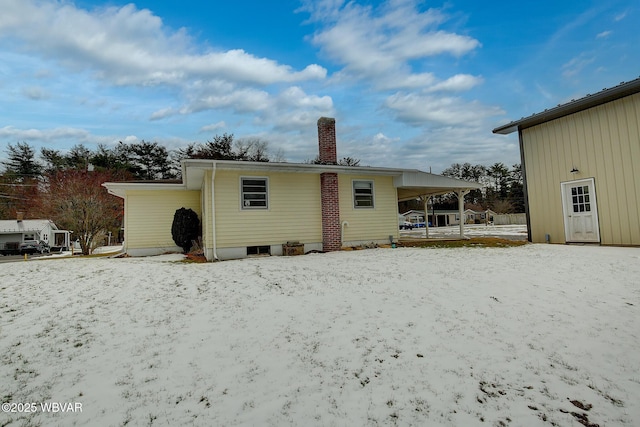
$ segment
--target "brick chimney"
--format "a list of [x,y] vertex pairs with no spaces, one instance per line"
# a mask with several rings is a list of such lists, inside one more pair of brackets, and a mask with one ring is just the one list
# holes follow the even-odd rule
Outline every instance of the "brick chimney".
[[[323,250],[324,252],[341,250],[341,233],[339,203],[338,180],[338,174],[334,172],[325,172],[320,175],[321,193],[322,230],[323,244]],[[337,164],[336,144],[335,123],[335,119],[331,118],[321,117],[318,121],[319,161],[324,164]]]
[[335,119],[331,118],[321,117],[317,123],[318,128],[319,150],[319,161],[323,164],[337,164],[336,136],[335,127]]

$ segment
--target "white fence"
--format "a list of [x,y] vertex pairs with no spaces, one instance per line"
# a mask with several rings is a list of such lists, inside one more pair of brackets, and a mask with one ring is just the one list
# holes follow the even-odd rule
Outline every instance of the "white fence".
[[497,225],[526,225],[526,213],[519,213],[517,214],[498,214],[493,216],[494,224]]

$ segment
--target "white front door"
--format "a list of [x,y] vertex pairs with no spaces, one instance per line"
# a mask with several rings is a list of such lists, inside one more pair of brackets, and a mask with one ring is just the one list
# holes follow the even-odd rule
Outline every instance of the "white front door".
[[585,179],[567,182],[561,184],[561,189],[563,200],[565,235],[566,242],[600,242],[594,178]]

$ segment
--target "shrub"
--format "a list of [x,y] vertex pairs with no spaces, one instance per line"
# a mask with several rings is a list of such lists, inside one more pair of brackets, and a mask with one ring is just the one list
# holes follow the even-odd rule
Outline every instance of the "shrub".
[[200,225],[198,215],[191,209],[181,208],[175,211],[171,232],[173,239],[177,246],[181,247],[186,255],[192,247],[192,242],[197,239],[200,231]]

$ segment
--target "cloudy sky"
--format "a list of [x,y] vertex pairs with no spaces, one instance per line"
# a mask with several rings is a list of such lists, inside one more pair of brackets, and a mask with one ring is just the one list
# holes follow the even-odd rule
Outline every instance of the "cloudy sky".
[[637,0],[520,1],[515,8],[508,2],[389,0],[286,0],[184,1],[0,0],[0,158],[5,157],[7,143],[23,142],[64,151],[79,143],[93,149],[100,143],[156,141],[174,150],[191,142],[205,142],[217,134],[232,133],[237,138],[260,138],[268,142],[271,152],[281,151],[287,161],[300,162],[317,155],[317,119],[322,116],[336,117],[339,156],[360,158],[362,165],[416,168],[438,172],[455,162],[515,164],[519,161],[516,135],[492,135],[492,128],[640,76],[640,5]]

